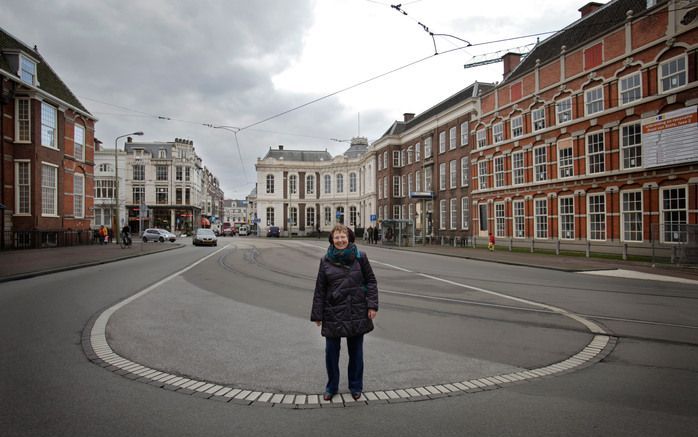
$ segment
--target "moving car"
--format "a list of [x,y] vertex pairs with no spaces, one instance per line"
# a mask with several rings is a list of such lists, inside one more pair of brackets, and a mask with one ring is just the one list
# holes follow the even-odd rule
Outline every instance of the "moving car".
[[197,229],[193,237],[193,245],[195,246],[202,245],[206,245],[217,246],[217,238],[214,232],[211,229],[201,228]]
[[176,236],[168,231],[163,229],[153,228],[147,228],[143,233],[142,240],[146,243],[150,241],[154,241],[163,242],[167,240],[173,243],[176,239]]
[[271,226],[267,228],[267,237],[276,237],[276,238],[280,237],[280,228],[277,226]]
[[249,227],[246,225],[241,225],[238,230],[238,235],[241,236],[247,236],[249,233]]
[[221,229],[221,234],[224,236],[234,236],[235,234],[235,229],[233,225],[232,227],[232,224],[228,222],[224,222]]

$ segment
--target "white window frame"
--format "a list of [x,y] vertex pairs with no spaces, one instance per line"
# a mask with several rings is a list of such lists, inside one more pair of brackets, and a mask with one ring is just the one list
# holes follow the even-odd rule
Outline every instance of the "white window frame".
[[619,78],[618,82],[619,106],[624,106],[642,98],[642,83],[641,72],[639,71]]
[[395,220],[400,220],[401,208],[401,206],[399,205],[393,205],[393,209],[392,218]]
[[[558,178],[562,179],[574,177],[574,149],[572,145],[567,146],[558,146]],[[566,153],[569,152],[569,155]]]
[[352,193],[356,193],[357,191],[357,176],[355,172],[351,172],[349,175],[349,192]]
[[325,206],[323,216],[324,214],[324,222],[325,226],[328,226],[332,224],[332,208],[330,207],[326,207]]
[[[642,168],[642,130],[641,123],[640,120],[622,125],[619,130],[621,154],[621,165],[623,169],[631,169]],[[639,142],[635,141],[639,138]]]
[[306,228],[314,228],[315,226],[315,208],[313,207],[306,207],[306,224],[305,222]]
[[408,194],[416,190],[413,189],[413,174],[411,173],[410,172],[407,176],[407,192]]
[[512,176],[512,185],[521,185],[525,183],[525,160],[524,151],[518,151],[511,154]]
[[483,128],[476,131],[476,144],[478,149],[483,148],[487,146],[486,130],[487,129]]
[[450,183],[448,188],[453,189],[457,188],[457,161],[452,159],[449,163],[449,181]]
[[[34,86],[38,86],[37,71],[37,62],[30,58],[20,53],[19,60],[19,64],[18,75],[22,81],[30,85]],[[28,66],[30,67],[30,69],[24,68]]]
[[409,146],[407,149],[407,164],[409,165],[413,162],[414,150],[413,146]]
[[401,180],[400,176],[394,175],[393,178],[393,189],[392,196],[393,198],[397,198],[401,197]]
[[548,198],[536,198],[534,201],[534,239],[549,239],[549,232],[548,223],[549,217]]
[[432,149],[432,137],[428,137],[424,139],[424,160],[429,159],[432,155],[433,150]]
[[548,173],[547,148],[546,144],[541,146],[535,147],[533,148],[534,168],[534,181],[539,182],[548,180]]
[[458,215],[457,206],[457,199],[455,198],[451,198],[449,202],[450,214],[449,229],[453,230],[457,229],[457,219]]
[[494,187],[499,188],[505,186],[505,175],[504,156],[500,155],[493,158],[494,180]]
[[505,202],[494,202],[494,217],[495,221],[494,226],[494,235],[497,237],[502,237],[502,238],[506,236],[506,225]]
[[439,134],[439,153],[445,153],[446,149],[446,132],[442,130]]
[[419,162],[421,158],[421,145],[418,141],[415,145],[415,162]]
[[439,190],[442,191],[446,190],[446,163],[440,163],[439,166]]
[[291,206],[288,213],[289,223],[290,226],[297,226],[298,224],[298,208],[294,206]]
[[83,174],[74,173],[73,178],[73,214],[75,218],[84,218],[85,200],[85,178]]
[[[324,194],[331,194],[332,192],[332,179],[331,175],[327,174],[325,175],[324,176]],[[381,160],[379,158],[378,162],[380,163]]]
[[482,160],[478,162],[478,190],[486,189],[488,186],[487,181],[488,177],[487,170],[487,160]]
[[[585,136],[586,169],[587,175],[605,173],[606,169],[605,163],[605,133],[602,131],[595,131],[597,132],[590,133]],[[601,141],[590,142],[590,138],[601,138]]]
[[461,198],[461,230],[469,230],[470,210],[469,197],[465,196]]
[[[606,241],[607,237],[607,218],[606,197],[605,193],[593,193],[587,195],[587,239],[591,241]],[[598,199],[602,200],[599,203]]]
[[572,101],[571,97],[566,97],[568,98],[561,99],[555,102],[556,122],[558,125],[566,123],[571,121],[573,117],[572,108]]
[[585,115],[588,116],[599,113],[604,111],[604,97],[603,86],[598,86],[584,91],[585,109]]
[[41,102],[41,145],[48,148],[58,150],[58,109],[55,107],[45,102]]
[[337,194],[342,193],[344,193],[344,175],[341,173],[337,174],[336,173],[335,179],[336,183],[335,188],[336,186],[336,192]]
[[498,122],[500,123],[495,123],[492,127],[493,144],[497,144],[502,143],[504,140],[504,126],[503,122]]
[[524,132],[523,121],[523,116],[520,115],[511,119],[510,123],[511,135],[511,139],[516,138],[522,136]]
[[86,129],[81,125],[76,123],[74,126],[74,136],[73,140],[74,144],[74,158],[79,161],[84,162],[85,160],[85,137]]
[[431,166],[424,168],[424,190],[427,191],[433,191],[433,170]]
[[469,186],[470,178],[470,170],[469,157],[466,156],[461,158],[461,187],[465,187]]
[[[679,185],[660,188],[660,234],[662,243],[678,243],[686,241],[686,234],[679,231],[681,230],[671,230],[675,227],[682,227],[688,224],[688,207],[689,203],[688,194],[688,189],[686,185]],[[667,204],[666,193],[674,190],[683,192],[683,197],[677,197],[672,202],[679,202],[683,201],[683,207],[670,205],[670,208],[666,208]],[[667,214],[679,214],[676,219],[672,217],[668,220]]]
[[562,196],[558,198],[558,235],[560,240],[575,240],[575,213],[574,196]]
[[422,180],[421,177],[421,172],[418,170],[414,173],[415,177],[415,187],[416,191],[423,191],[423,189],[421,185]]
[[454,126],[449,129],[449,150],[454,150],[457,146],[457,128]]
[[[642,242],[644,238],[643,235],[644,228],[643,223],[643,197],[642,190],[626,190],[620,192],[621,220],[621,241],[628,242]],[[639,198],[629,199],[626,200],[626,196],[639,196]],[[627,206],[639,206],[639,209],[631,208]],[[639,238],[632,237],[639,234]],[[630,223],[632,229],[628,229]]]
[[[657,70],[657,74],[659,85],[659,93],[661,94],[669,92],[686,86],[688,82],[688,60],[685,54],[667,60],[660,63]],[[669,87],[665,88],[665,81],[669,79]],[[679,69],[678,63],[683,63],[683,67],[680,71]],[[675,77],[678,80],[676,84],[671,83]],[[672,71],[672,64],[676,64],[675,71]],[[665,71],[665,67],[668,67],[669,71]]]
[[305,183],[306,194],[312,195],[315,194],[315,175],[311,174],[310,175],[306,175],[306,185]]
[[297,194],[298,190],[298,179],[297,175],[293,174],[289,175],[288,182],[288,192],[289,196]]
[[446,205],[446,200],[440,200],[439,204],[440,206],[439,225],[439,229],[441,230],[445,230],[446,228],[446,212],[447,214]]
[[526,222],[525,217],[525,201],[522,199],[512,201],[512,213],[513,225],[512,230],[513,234],[513,238],[521,239],[525,238],[526,234],[525,229]]
[[23,160],[15,160],[15,169],[14,173],[15,177],[15,202],[14,215],[21,216],[31,215],[32,205],[31,200],[32,192],[31,187],[32,183],[31,170],[31,161],[22,159]]
[[275,186],[274,175],[270,174],[266,174],[266,193],[269,194],[274,194],[275,190]]
[[545,108],[543,105],[542,107],[531,110],[532,130],[535,132],[545,129],[546,125]]
[[[58,171],[59,167],[54,164],[46,162],[42,162],[41,187],[42,205],[41,212],[41,216],[46,217],[58,217]],[[48,175],[43,172],[51,168],[52,174]],[[47,181],[47,177],[51,177],[53,181]]]
[[265,211],[266,215],[266,226],[275,226],[275,209],[272,207],[267,207]]
[[15,143],[31,143],[32,134],[31,117],[31,98],[15,98]]
[[465,122],[460,125],[461,134],[461,138],[460,145],[464,146],[468,145],[469,139],[469,131],[468,122]]
[[392,164],[393,168],[397,168],[401,167],[400,151],[399,150],[395,150],[391,153],[393,154]]

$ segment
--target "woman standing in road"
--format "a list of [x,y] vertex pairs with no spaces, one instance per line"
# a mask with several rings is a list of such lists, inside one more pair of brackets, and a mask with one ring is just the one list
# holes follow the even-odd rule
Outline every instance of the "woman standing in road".
[[354,233],[344,225],[336,225],[332,230],[329,237],[330,245],[325,256],[321,260],[316,282],[311,315],[311,320],[321,327],[321,334],[326,339],[325,359],[328,378],[323,398],[328,402],[338,391],[340,374],[339,367],[339,357],[342,337],[346,338],[349,355],[348,372],[348,384],[352,397],[356,400],[360,398],[363,390],[363,336],[374,329],[373,321],[378,310],[378,291],[376,279],[365,253],[359,251],[355,244]]

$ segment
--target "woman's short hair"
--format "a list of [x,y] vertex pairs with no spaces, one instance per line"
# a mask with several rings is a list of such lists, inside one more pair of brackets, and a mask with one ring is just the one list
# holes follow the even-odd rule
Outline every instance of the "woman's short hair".
[[337,232],[345,233],[348,237],[349,243],[355,243],[355,237],[354,233],[351,229],[346,226],[342,224],[337,224],[331,229],[328,239],[331,245],[333,242],[333,235]]

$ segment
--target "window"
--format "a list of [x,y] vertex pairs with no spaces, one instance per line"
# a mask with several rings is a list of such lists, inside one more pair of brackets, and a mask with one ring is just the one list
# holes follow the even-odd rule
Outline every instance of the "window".
[[387,177],[383,177],[383,190],[384,198],[388,198],[388,184]]
[[574,176],[574,163],[573,150],[572,146],[561,146],[562,141],[561,143],[558,143],[558,164],[559,178],[568,178]]
[[58,148],[57,139],[57,109],[49,104],[42,102],[41,109],[41,138],[43,146],[56,149]]
[[515,185],[523,184],[525,182],[524,161],[524,151],[519,151],[512,154],[512,183]]
[[95,198],[102,199],[114,199],[115,195],[115,181],[112,179],[95,179],[94,183],[95,185]]
[[156,187],[156,203],[159,204],[168,204],[168,188],[166,187]]
[[190,205],[191,205],[191,192],[190,188],[185,188],[185,204]]
[[547,180],[547,151],[546,146],[542,146],[533,149],[534,161],[534,178],[535,182]]
[[439,153],[444,153],[446,150],[446,135],[445,131],[443,131],[439,133]]
[[466,122],[465,122],[460,125],[461,139],[461,146],[465,146],[468,145],[469,131],[468,123]]
[[306,227],[309,228],[314,228],[315,226],[315,208],[313,207],[307,207],[306,210]]
[[482,148],[486,147],[487,143],[486,138],[486,131],[484,128],[476,131],[476,142],[477,148]]
[[432,155],[432,141],[431,137],[429,137],[424,140],[424,159],[429,159]]
[[405,150],[401,150],[401,166],[405,166],[407,163],[407,153],[406,148]]
[[181,166],[176,166],[176,181],[182,181],[183,179],[183,167]]
[[408,175],[408,179],[407,192],[408,194],[416,190],[413,189],[413,175],[414,174],[410,173]]
[[168,169],[166,165],[156,165],[156,180],[159,181],[167,181],[168,179]]
[[659,71],[660,92],[666,92],[686,85],[687,81],[686,56],[682,56],[664,62],[660,64]]
[[469,228],[470,217],[469,202],[469,197],[461,197],[461,219],[462,221],[461,226],[463,230],[468,230]]
[[36,85],[36,79],[37,67],[36,62],[23,55],[20,55],[20,79],[26,83],[30,85]]
[[494,171],[494,183],[496,188],[503,187],[505,184],[504,160],[504,156],[498,156],[493,159]]
[[605,194],[602,193],[598,194],[590,194],[587,199],[588,201],[588,207],[587,211],[588,225],[589,230],[588,235],[589,240],[598,240],[602,241],[606,239],[606,222],[605,199]]
[[420,143],[416,143],[415,148],[415,162],[419,162],[421,157],[420,154],[420,152],[421,148]]
[[380,156],[381,155],[378,155],[377,164],[377,169],[379,172],[382,168],[382,160]]
[[349,225],[352,226],[356,226],[357,224],[357,209],[355,206],[351,206],[350,209],[350,214]]
[[603,132],[587,135],[586,139],[587,145],[587,174],[593,174],[605,172],[604,136]]
[[266,210],[266,225],[269,226],[274,226],[275,224],[275,211],[273,207],[267,207]]
[[431,191],[433,190],[432,183],[432,167],[430,166],[431,167],[426,167],[424,170],[424,190],[427,191]]
[[270,174],[266,176],[266,193],[269,194],[273,194],[274,192],[274,176]]
[[386,169],[388,168],[387,156],[387,152],[386,150],[383,154],[383,168]]
[[449,188],[452,189],[457,188],[457,161],[452,159],[449,163],[449,175],[450,183]]
[[189,182],[190,181],[190,177],[191,171],[190,167],[185,167],[185,182]]
[[642,95],[641,80],[641,73],[639,72],[620,78],[619,81],[620,104],[625,105],[637,100],[641,99]]
[[133,186],[132,189],[133,204],[139,205],[143,204],[145,200],[145,186]]
[[379,182],[378,187],[378,199],[382,199],[383,198],[382,193],[382,186]]
[[113,172],[113,167],[111,164],[105,163],[99,164],[98,171],[102,173],[106,173]]
[[15,142],[31,142],[31,122],[30,99],[26,98],[19,98],[15,100]]
[[344,181],[343,174],[338,174],[336,177],[336,192],[339,193],[343,193],[344,189]]
[[392,197],[396,198],[401,196],[400,195],[401,191],[400,190],[400,176],[393,176],[393,188]]
[[439,189],[442,191],[446,189],[446,164],[444,163],[440,163],[439,166]]
[[84,175],[80,174],[74,174],[73,179],[73,214],[75,218],[84,218],[84,203],[85,197],[84,186]]
[[289,182],[288,188],[289,196],[297,193],[297,176],[295,175],[290,175],[288,180]]
[[400,167],[400,151],[393,151],[393,162],[392,164],[394,168]]
[[392,218],[396,220],[399,220],[400,218],[401,209],[400,205],[393,205],[393,209]]
[[561,124],[571,120],[572,118],[572,113],[571,98],[568,98],[561,100],[556,103],[556,110],[557,124]]
[[546,127],[545,114],[545,107],[541,107],[532,110],[531,112],[533,131],[538,131],[543,129]]
[[298,222],[298,209],[295,207],[290,207],[289,210],[289,225],[292,226],[297,226]]
[[454,150],[457,146],[456,137],[457,139],[456,132],[456,127],[453,127],[449,129],[449,150]]
[[357,178],[356,173],[351,172],[349,176],[349,190],[352,194],[353,193],[357,192]]
[[487,181],[488,177],[487,170],[487,161],[483,160],[483,161],[478,162],[478,175],[479,189],[483,189],[487,188]]
[[519,116],[512,119],[511,120],[511,137],[514,138],[518,137],[522,135],[523,135],[523,116]]
[[31,214],[31,169],[29,161],[15,161],[15,214],[18,215]]
[[457,228],[457,199],[453,198],[451,198],[449,202],[450,202],[450,219],[449,228],[453,230]]
[[515,238],[525,238],[525,219],[524,200],[516,200],[512,202],[513,212],[513,233]]
[[79,161],[85,161],[85,129],[81,126],[76,124],[74,127],[74,158]]
[[422,191],[421,178],[421,173],[420,171],[416,171],[415,174],[415,190],[418,191]]
[[136,181],[144,181],[145,179],[145,166],[141,164],[136,164],[132,166],[133,170],[133,179]]
[[687,234],[686,230],[687,220],[687,191],[685,187],[675,187],[671,188],[664,188],[661,192],[661,213],[662,241],[674,243],[687,241]]
[[501,122],[493,125],[492,129],[493,135],[493,142],[496,144],[501,142],[504,140],[503,131],[503,123]]
[[329,175],[324,175],[324,193],[326,194],[330,194],[331,192],[331,187],[332,185],[331,180],[331,176]]
[[623,241],[641,242],[643,238],[642,200],[642,191],[628,191],[621,193],[621,199],[622,231]]
[[41,180],[42,186],[42,216],[57,216],[57,181],[58,167],[50,164],[42,164],[42,176]]
[[408,220],[413,220],[414,222],[414,204],[410,203],[408,206],[408,217],[405,218]]
[[324,223],[326,226],[332,224],[332,211],[330,207],[325,207],[324,210]]
[[535,234],[535,238],[540,239],[548,239],[548,220],[547,203],[547,199],[535,199],[534,204],[535,209],[534,218]]
[[505,237],[506,235],[505,205],[501,202],[494,203],[495,217],[495,233],[494,231],[496,237]]
[[314,175],[306,175],[306,187],[305,185],[306,190],[306,194],[314,194],[315,188],[315,179]]
[[167,153],[165,149],[160,149],[158,152],[158,158],[161,159],[166,159],[167,157]]
[[413,146],[409,146],[407,150],[407,163],[408,165],[412,163],[414,154],[414,150]]
[[465,157],[461,158],[461,187],[465,187],[469,186],[470,174],[469,158],[468,157]]
[[574,198],[570,196],[571,197],[560,197],[559,199],[559,239],[575,239],[574,226]]
[[405,196],[409,193],[406,192],[406,183],[407,183],[406,179],[406,175],[402,175],[401,184],[401,197],[407,197]]
[[439,225],[439,229],[443,229],[442,230],[446,229],[447,218],[447,211],[446,200],[440,200],[439,204],[440,206]]
[[488,229],[488,205],[485,203],[481,203],[478,205],[479,209],[479,227],[480,231],[487,231]]
[[176,188],[175,197],[175,202],[177,205],[181,205],[182,203],[182,189],[180,188]]
[[591,115],[600,112],[604,111],[603,90],[603,85],[595,88],[585,91],[585,107],[586,115]]
[[621,126],[621,144],[623,168],[626,169],[642,167],[642,155],[641,132],[641,124],[640,122],[632,124]]

